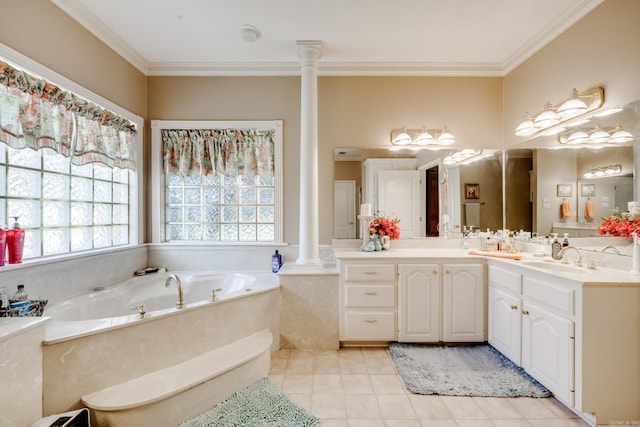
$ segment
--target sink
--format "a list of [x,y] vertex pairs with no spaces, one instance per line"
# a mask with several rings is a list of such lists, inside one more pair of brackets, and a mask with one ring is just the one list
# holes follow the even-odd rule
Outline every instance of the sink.
[[568,264],[563,264],[554,262],[536,261],[522,261],[522,265],[549,270],[551,271],[560,272],[570,273],[583,272],[584,270],[580,267],[574,265]]

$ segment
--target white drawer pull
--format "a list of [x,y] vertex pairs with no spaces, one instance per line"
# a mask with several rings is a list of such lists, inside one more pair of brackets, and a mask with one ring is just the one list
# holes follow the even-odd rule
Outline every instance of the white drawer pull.
[[376,272],[365,272],[365,274],[370,275],[374,275],[378,273]]
[[369,323],[375,323],[378,321],[374,319],[375,320],[371,320],[365,319],[364,322]]
[[373,295],[377,295],[378,293],[374,291],[368,291],[363,293],[366,295],[368,295],[372,296]]

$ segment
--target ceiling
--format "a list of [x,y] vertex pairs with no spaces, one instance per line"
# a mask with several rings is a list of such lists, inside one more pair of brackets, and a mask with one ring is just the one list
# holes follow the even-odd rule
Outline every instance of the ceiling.
[[[590,11],[604,0],[202,0],[50,0],[56,5],[147,75],[299,75],[296,40],[319,40],[324,43],[318,70],[319,75],[451,75],[502,76],[510,71]],[[249,43],[241,38],[240,27],[246,23],[257,27],[262,35],[255,41]]]

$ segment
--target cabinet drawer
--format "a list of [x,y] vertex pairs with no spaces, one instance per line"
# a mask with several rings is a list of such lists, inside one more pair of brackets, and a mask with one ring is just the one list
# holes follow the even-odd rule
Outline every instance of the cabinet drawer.
[[344,335],[341,340],[384,341],[392,341],[396,339],[396,315],[395,311],[345,311],[344,316]]
[[573,288],[558,285],[537,279],[525,278],[523,285],[523,294],[524,296],[533,298],[551,307],[558,309],[561,314],[574,315],[575,311],[575,292]]
[[498,286],[519,295],[521,293],[521,289],[522,277],[520,273],[511,272],[495,266],[489,266],[489,282],[490,286]]
[[345,308],[395,308],[396,304],[396,287],[393,285],[365,285],[347,284],[345,287]]
[[395,264],[348,264],[344,266],[344,280],[348,282],[396,282],[395,268]]

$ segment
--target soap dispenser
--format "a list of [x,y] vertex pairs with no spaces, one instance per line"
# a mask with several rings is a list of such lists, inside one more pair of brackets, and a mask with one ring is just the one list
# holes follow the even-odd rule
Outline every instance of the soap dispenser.
[[552,237],[551,251],[551,255],[553,259],[557,260],[561,259],[560,250],[561,252],[562,247],[559,241],[558,240],[557,233],[552,233],[553,239]]
[[8,254],[8,261],[10,264],[21,263],[23,259],[23,250],[24,246],[25,230],[20,228],[18,221],[19,217],[15,215],[14,220],[13,228],[6,231],[6,242]]

